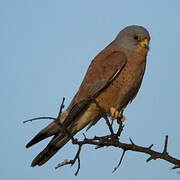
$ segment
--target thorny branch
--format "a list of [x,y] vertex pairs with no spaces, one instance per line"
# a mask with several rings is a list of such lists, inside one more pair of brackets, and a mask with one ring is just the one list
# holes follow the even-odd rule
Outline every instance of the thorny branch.
[[[61,129],[71,137],[72,142],[72,144],[77,145],[78,145],[78,150],[73,160],[65,160],[57,165],[55,168],[56,169],[63,166],[68,165],[68,164],[72,166],[74,165],[77,160],[78,164],[78,167],[75,173],[75,175],[77,175],[80,169],[80,155],[83,145],[95,145],[95,149],[106,147],[110,147],[111,146],[119,148],[123,150],[123,152],[119,161],[118,165],[114,168],[113,172],[114,172],[118,169],[121,164],[125,154],[128,151],[132,151],[139,152],[150,155],[150,157],[145,161],[148,162],[152,160],[161,159],[162,159],[174,165],[171,169],[175,169],[180,168],[180,160],[169,155],[167,151],[168,141],[168,136],[165,137],[165,141],[163,151],[159,152],[152,150],[153,144],[147,147],[140,146],[135,144],[131,138],[129,138],[130,142],[129,144],[127,143],[120,142],[119,138],[121,134],[124,127],[123,122],[122,124],[121,118],[116,120],[119,127],[116,133],[114,132],[113,127],[112,128],[113,123],[110,123],[108,118],[106,114],[100,106],[96,100],[91,101],[94,102],[97,106],[102,115],[102,116],[105,120],[110,132],[110,135],[103,136],[99,137],[95,136],[95,137],[90,139],[88,138],[83,134],[84,136],[84,140],[79,141],[78,139],[74,139],[72,135],[68,132],[67,128],[63,126],[63,124],[58,121],[61,115],[62,111],[64,107],[64,102],[65,98],[64,97],[60,107],[59,113],[57,118],[49,117],[40,117],[31,119],[23,122],[24,123],[36,120],[43,119],[47,119],[54,120]],[[121,117],[123,117],[123,110],[121,113]]]

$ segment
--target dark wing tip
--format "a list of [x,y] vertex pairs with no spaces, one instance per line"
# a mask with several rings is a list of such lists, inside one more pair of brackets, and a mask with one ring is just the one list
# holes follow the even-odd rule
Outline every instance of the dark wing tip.
[[38,143],[43,140],[51,136],[56,134],[59,130],[57,125],[53,122],[52,123],[47,126],[47,127],[42,130],[31,140],[30,140],[26,146],[26,148],[28,148],[32,146],[37,143]]
[[26,148],[28,148],[32,146],[29,142],[26,146]]
[[40,133],[37,135],[30,141],[28,143],[26,146],[26,148],[28,148],[39,142],[44,139],[48,137],[47,133]]
[[[60,135],[56,137],[56,136],[51,140],[44,150],[37,155],[32,162],[31,167],[37,166],[35,165],[41,166],[47,162],[54,154],[70,140],[70,137],[67,135],[62,134],[62,136],[60,133]],[[27,145],[29,148],[29,143]]]
[[38,165],[39,166],[41,165],[39,163],[41,162],[42,158],[38,159],[36,158],[32,161],[31,166],[32,167],[34,167]]

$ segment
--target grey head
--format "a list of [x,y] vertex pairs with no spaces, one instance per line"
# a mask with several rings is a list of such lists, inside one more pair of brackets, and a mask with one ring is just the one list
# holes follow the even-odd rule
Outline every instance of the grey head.
[[[114,41],[119,48],[123,48],[128,50],[132,50],[136,48],[137,46],[142,40],[147,39],[147,40],[149,44],[150,38],[149,32],[144,28],[144,27],[136,25],[131,25],[133,26],[128,26],[121,31],[119,33],[115,39]],[[148,49],[148,44],[146,48]]]

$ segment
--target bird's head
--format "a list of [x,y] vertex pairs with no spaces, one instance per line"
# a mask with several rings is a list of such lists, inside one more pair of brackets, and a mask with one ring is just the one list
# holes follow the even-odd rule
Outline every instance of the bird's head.
[[133,25],[125,28],[121,31],[120,31],[115,40],[116,45],[120,48],[121,48],[133,51],[135,50],[138,51],[148,51],[149,47],[150,36],[148,31],[143,27],[141,26]]

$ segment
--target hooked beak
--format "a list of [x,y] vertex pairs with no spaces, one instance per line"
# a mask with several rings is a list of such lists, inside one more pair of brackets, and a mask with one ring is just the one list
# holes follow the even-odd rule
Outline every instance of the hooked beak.
[[144,48],[149,49],[149,41],[146,37],[146,39],[142,39],[139,43],[140,46]]

